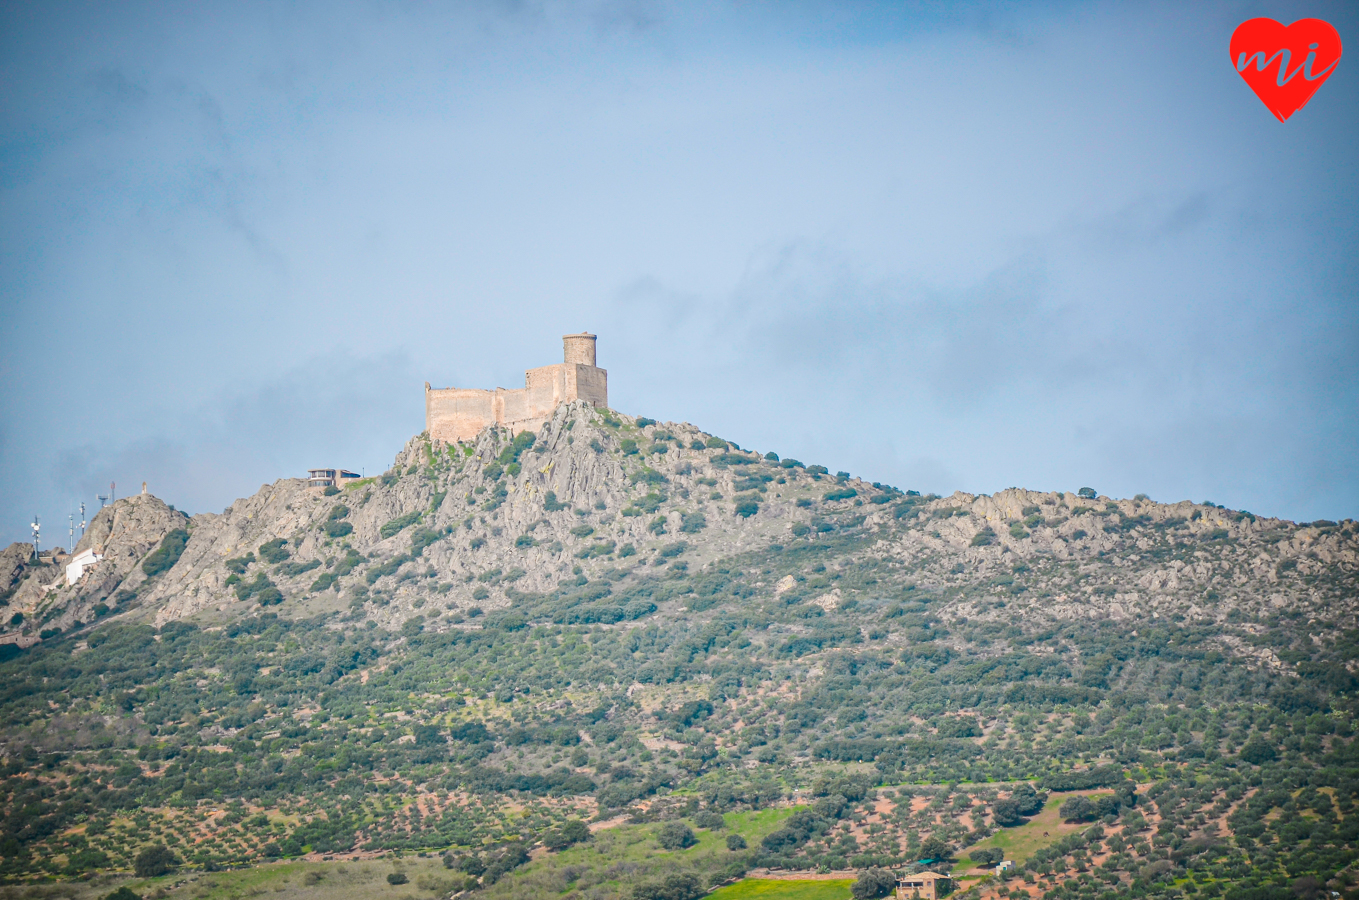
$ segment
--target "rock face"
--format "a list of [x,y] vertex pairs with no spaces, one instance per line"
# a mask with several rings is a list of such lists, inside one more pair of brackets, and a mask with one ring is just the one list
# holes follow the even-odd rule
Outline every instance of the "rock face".
[[[1170,504],[1013,489],[986,496],[929,497],[827,473],[824,469],[739,450],[687,424],[653,423],[576,402],[560,406],[536,435],[489,427],[468,443],[442,444],[420,435],[408,442],[389,472],[328,495],[298,479],[281,479],[219,513],[185,517],[153,497],[132,497],[100,512],[76,551],[93,546],[106,559],[70,589],[53,567],[26,572],[10,602],[26,621],[6,639],[30,643],[45,630],[90,623],[105,612],[166,622],[190,616],[246,617],[269,605],[294,616],[343,611],[393,629],[416,615],[431,629],[478,627],[480,614],[544,615],[539,599],[602,589],[636,573],[682,580],[745,552],[795,550],[808,542],[852,536],[837,567],[883,566],[950,598],[937,612],[942,621],[1035,621],[1090,617],[1138,620],[1174,615],[1221,623],[1231,614],[1287,606],[1301,614],[1324,609],[1329,620],[1354,622],[1359,549],[1353,522],[1300,525],[1200,504]],[[788,604],[809,601],[829,612],[861,600],[829,572],[760,582],[757,589]],[[166,571],[148,576],[141,565],[175,529],[187,529],[187,544]],[[23,555],[23,545],[13,545],[4,559]]]
[[0,598],[7,603],[17,587],[33,557],[33,544],[15,542],[0,552]]

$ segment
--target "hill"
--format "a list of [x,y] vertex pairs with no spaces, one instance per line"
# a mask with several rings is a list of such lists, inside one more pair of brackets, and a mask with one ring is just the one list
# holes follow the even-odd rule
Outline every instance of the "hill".
[[[187,517],[147,495],[101,510],[81,544],[104,557],[74,586],[8,552],[8,660],[0,666],[5,773],[0,873],[9,879],[85,878],[95,891],[162,844],[186,874],[298,857],[314,861],[430,853],[448,861],[410,889],[431,896],[474,887],[491,896],[689,896],[755,868],[843,870],[906,864],[955,871],[967,891],[1093,897],[1112,889],[1162,896],[1246,890],[1353,891],[1359,773],[1353,738],[1359,551],[1354,522],[1295,524],[1213,506],[1014,489],[991,496],[927,496],[738,447],[686,424],[656,423],[573,403],[534,435],[484,430],[472,444],[440,446],[416,436],[385,475],[326,493],[289,478],[219,513]],[[993,845],[1012,851],[1020,864],[1005,881],[968,881]],[[176,897],[198,890],[180,875],[156,888]]]

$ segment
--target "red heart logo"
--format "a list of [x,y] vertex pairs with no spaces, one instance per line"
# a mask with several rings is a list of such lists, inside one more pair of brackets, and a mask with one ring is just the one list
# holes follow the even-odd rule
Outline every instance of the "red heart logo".
[[1286,27],[1271,18],[1255,18],[1239,24],[1230,41],[1230,54],[1236,70],[1266,106],[1282,122],[1304,106],[1330,75],[1341,57],[1342,47],[1338,32],[1327,21],[1311,18],[1298,20]]

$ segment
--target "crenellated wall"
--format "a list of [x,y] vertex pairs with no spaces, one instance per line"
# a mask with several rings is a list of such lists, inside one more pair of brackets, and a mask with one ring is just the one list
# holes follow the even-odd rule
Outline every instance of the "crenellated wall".
[[607,407],[607,371],[594,365],[596,336],[585,333],[563,337],[565,362],[526,371],[524,388],[511,390],[500,388],[492,390],[456,388],[434,389],[426,382],[426,429],[434,441],[451,442],[472,440],[482,429],[494,424],[506,427],[512,431],[539,430],[559,404],[579,399],[588,401],[597,407]]

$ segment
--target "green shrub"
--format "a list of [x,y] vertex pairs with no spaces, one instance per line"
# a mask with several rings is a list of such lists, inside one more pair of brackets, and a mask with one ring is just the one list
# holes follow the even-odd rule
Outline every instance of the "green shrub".
[[147,556],[141,565],[143,572],[149,577],[153,577],[167,571],[175,565],[184,551],[189,535],[186,529],[175,529],[165,535],[157,549]]
[[693,440],[690,445],[690,449],[695,450],[701,450],[705,449],[705,445],[703,441],[697,440]]
[[316,591],[324,591],[330,589],[338,580],[334,574],[330,573],[324,573],[317,577],[311,585],[309,590]]
[[871,868],[858,873],[858,878],[851,887],[851,893],[855,900],[867,900],[889,896],[895,891],[897,882],[895,874],[890,870],[879,868]]
[[422,518],[422,511],[412,511],[389,521],[381,527],[380,532],[381,538],[386,539],[391,537],[418,521]]
[[624,455],[632,455],[638,453],[638,445],[636,441],[629,438],[624,438],[619,445],[620,449]]
[[699,512],[692,513],[681,513],[682,523],[680,529],[681,533],[691,534],[696,533],[707,526],[705,513]]
[[560,851],[589,840],[590,834],[588,826],[582,821],[578,819],[570,819],[559,828],[551,830],[542,839],[543,846],[552,851]]
[[273,583],[263,572],[259,572],[252,581],[248,582],[238,579],[238,583],[234,586],[234,591],[238,599],[243,601],[248,599],[267,588],[273,587]]
[[569,533],[577,537],[586,537],[594,533],[594,527],[583,524],[572,528]]
[[320,560],[315,559],[305,562],[296,562],[284,563],[277,568],[277,573],[285,577],[294,577],[320,567],[321,563]]
[[288,542],[281,538],[276,538],[261,545],[258,549],[259,558],[270,564],[282,563],[292,555],[284,547]]
[[1256,736],[1247,742],[1241,749],[1237,756],[1243,761],[1255,765],[1260,765],[1275,760],[1277,755],[1274,746],[1260,736]]
[[800,498],[795,501],[795,506],[799,508],[808,508],[812,506],[812,500],[805,498]]
[[136,877],[141,878],[157,877],[168,873],[173,866],[177,864],[179,859],[164,844],[148,846],[138,853],[134,861],[134,870]]
[[694,822],[697,827],[709,830],[719,830],[725,827],[725,820],[722,814],[714,810],[706,810],[694,816]]
[[657,424],[656,420],[646,417],[639,417],[636,421],[636,425],[639,427],[645,427]]
[[706,893],[696,875],[689,873],[668,874],[662,881],[634,884],[632,891],[632,900],[696,900]]
[[987,546],[995,542],[996,535],[993,529],[989,526],[985,526],[975,534],[969,545],[973,547]]
[[779,462],[779,457],[777,453],[770,451],[764,455],[764,459],[768,461],[775,462]]
[[978,848],[971,851],[969,855],[974,864],[983,867],[989,867],[997,865],[1004,859],[1004,851],[999,848]]
[[619,557],[628,557],[636,555],[636,549],[634,545],[630,543],[623,545],[619,550]]
[[393,872],[386,875],[386,880],[389,885],[396,886],[406,884],[409,880],[407,875],[402,872]]
[[717,449],[725,451],[730,449],[730,445],[725,441],[715,436],[707,438],[704,447],[711,449]]
[[734,852],[747,849],[747,843],[741,835],[736,833],[732,833],[727,836],[725,841],[727,849]]
[[640,483],[653,484],[659,484],[666,483],[670,480],[661,473],[649,467],[643,467],[643,468],[629,476],[629,481],[634,484]]
[[342,521],[328,521],[323,525],[323,530],[326,535],[332,538],[338,538],[346,536],[353,532],[353,527],[351,523]]
[[544,507],[546,511],[553,512],[569,508],[570,504],[559,502],[554,491],[548,490],[544,496]]
[[663,824],[657,832],[657,842],[665,850],[682,850],[694,845],[697,840],[691,829],[681,821],[671,821]]
[[340,493],[340,490],[333,484],[327,486],[322,492],[323,496],[334,496]]
[[756,514],[759,509],[758,503],[752,499],[744,499],[736,502],[734,509],[735,515],[744,518],[748,518]]
[[850,488],[835,490],[826,492],[823,496],[823,500],[827,502],[834,502],[842,500],[850,499],[857,496],[857,490]]
[[247,552],[244,556],[227,559],[224,564],[228,571],[237,575],[244,574],[249,565],[255,562],[256,558],[253,552]]
[[806,471],[811,474],[818,475],[823,475],[828,474],[828,470],[826,467],[818,465],[814,465],[806,467]]

